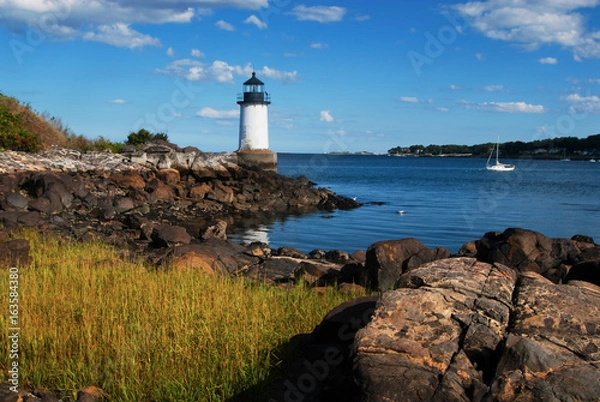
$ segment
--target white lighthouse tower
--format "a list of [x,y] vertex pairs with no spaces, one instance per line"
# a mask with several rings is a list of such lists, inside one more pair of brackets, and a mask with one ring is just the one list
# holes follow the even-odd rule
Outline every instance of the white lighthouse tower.
[[264,83],[257,78],[254,71],[252,77],[243,83],[243,94],[238,95],[238,103],[240,108],[239,145],[238,154],[242,163],[255,166],[269,170],[276,170],[277,158],[276,154],[269,150],[268,113],[268,105],[271,103],[269,94],[264,91]]

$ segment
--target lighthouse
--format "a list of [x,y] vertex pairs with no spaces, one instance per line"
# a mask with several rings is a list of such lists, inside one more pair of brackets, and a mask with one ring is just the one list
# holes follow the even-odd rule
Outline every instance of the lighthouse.
[[237,102],[240,106],[239,144],[238,155],[242,164],[259,167],[268,170],[276,170],[277,162],[277,155],[269,149],[268,110],[268,105],[271,103],[269,94],[264,89],[264,83],[257,78],[254,71],[252,77],[243,83],[243,93],[238,95]]

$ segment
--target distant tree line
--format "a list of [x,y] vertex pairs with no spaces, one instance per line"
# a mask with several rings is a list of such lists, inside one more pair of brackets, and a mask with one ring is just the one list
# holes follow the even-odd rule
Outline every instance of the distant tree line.
[[[595,134],[582,139],[575,137],[564,137],[523,142],[519,141],[502,143],[500,146],[501,154],[505,157],[522,157],[535,156],[542,157],[573,156],[589,157],[600,155],[600,134]],[[388,150],[388,154],[393,155],[418,155],[422,156],[451,155],[470,155],[476,157],[487,157],[496,144],[494,143],[485,143],[470,146],[453,144],[445,145],[412,145],[408,147],[395,147]]]

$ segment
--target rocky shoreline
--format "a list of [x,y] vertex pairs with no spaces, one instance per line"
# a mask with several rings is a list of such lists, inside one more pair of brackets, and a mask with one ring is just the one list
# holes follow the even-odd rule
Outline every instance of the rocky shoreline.
[[[227,225],[236,219],[258,219],[277,214],[301,213],[319,209],[356,208],[360,204],[315,186],[304,178],[293,179],[239,165],[234,154],[204,154],[194,148],[181,149],[171,144],[157,144],[121,155],[54,150],[37,158],[26,154],[0,152],[0,259],[7,265],[28,259],[29,244],[23,240],[1,241],[8,231],[25,227],[54,232],[72,240],[100,239],[124,247],[124,252],[141,256],[158,269],[175,269],[181,265],[215,274],[237,275],[285,285],[302,281],[314,287],[336,285],[342,291],[363,287],[374,294],[341,305],[328,314],[312,334],[297,335],[292,341],[303,353],[274,388],[271,401],[533,401],[600,400],[600,247],[583,234],[569,239],[551,239],[538,232],[516,228],[487,233],[466,245],[455,255],[443,247],[429,249],[416,239],[381,241],[352,254],[342,250],[315,250],[308,255],[287,246],[274,250],[262,242],[243,246],[227,241]],[[23,400],[46,400],[42,390],[21,390]],[[95,394],[82,392],[81,402],[103,397],[100,389]]]

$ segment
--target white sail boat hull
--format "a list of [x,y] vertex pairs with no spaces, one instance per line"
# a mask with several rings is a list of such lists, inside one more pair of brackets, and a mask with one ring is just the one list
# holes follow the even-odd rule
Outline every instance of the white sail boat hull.
[[515,168],[515,166],[510,164],[505,164],[501,163],[497,165],[492,165],[486,166],[487,171],[488,170],[495,171],[513,171]]
[[496,152],[495,164],[490,164],[490,161],[494,151],[494,148],[490,153],[490,154],[486,163],[486,169],[492,171],[497,171],[502,172],[511,171],[515,170],[515,165],[504,163],[499,162],[498,158],[499,150],[499,137],[495,148]]

